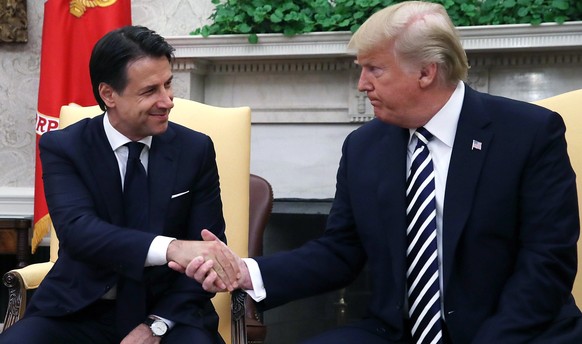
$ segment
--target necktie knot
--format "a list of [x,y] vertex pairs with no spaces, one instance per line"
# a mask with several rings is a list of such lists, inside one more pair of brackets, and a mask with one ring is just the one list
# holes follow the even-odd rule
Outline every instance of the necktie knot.
[[417,147],[422,144],[426,145],[434,136],[428,130],[423,127],[421,127],[416,130],[414,134],[416,135],[418,140]]
[[128,156],[128,160],[135,159],[140,159],[141,151],[143,150],[144,144],[140,142],[139,142],[132,141],[125,144],[128,148],[129,152]]
[[126,144],[129,150],[124,180],[123,190],[127,224],[137,228],[144,227],[147,216],[148,200],[148,186],[147,173],[145,168],[141,162],[140,157],[144,144],[139,142],[130,142]]

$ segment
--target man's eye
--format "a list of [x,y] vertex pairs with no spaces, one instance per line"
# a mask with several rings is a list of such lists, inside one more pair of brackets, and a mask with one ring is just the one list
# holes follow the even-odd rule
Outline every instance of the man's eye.
[[382,74],[382,69],[378,67],[369,67],[369,72],[374,75],[376,76],[380,76],[378,75]]

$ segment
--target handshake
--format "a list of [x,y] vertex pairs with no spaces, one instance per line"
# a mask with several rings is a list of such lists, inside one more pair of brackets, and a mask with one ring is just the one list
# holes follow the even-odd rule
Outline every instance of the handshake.
[[247,266],[242,259],[235,254],[226,244],[219,239],[211,232],[205,229],[201,232],[203,241],[195,241],[173,240],[168,247],[167,254],[168,266],[174,270],[183,273],[199,282],[206,291],[214,293],[220,292],[231,291],[239,288],[247,290],[252,289],[252,284]]

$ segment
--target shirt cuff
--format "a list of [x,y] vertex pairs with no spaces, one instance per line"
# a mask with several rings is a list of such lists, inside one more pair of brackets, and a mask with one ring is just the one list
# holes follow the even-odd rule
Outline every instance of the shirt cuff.
[[159,319],[163,321],[168,326],[168,330],[170,330],[175,326],[175,322],[171,320],[153,314],[149,316],[151,316]]
[[167,264],[167,259],[166,259],[168,247],[171,241],[175,240],[177,239],[169,237],[163,236],[156,236],[151,243],[148,252],[145,263],[145,267],[152,266],[159,266]]
[[252,283],[254,289],[250,290],[244,290],[253,300],[257,302],[261,301],[266,298],[266,290],[264,286],[262,276],[258,264],[254,259],[250,258],[241,258],[247,266]]

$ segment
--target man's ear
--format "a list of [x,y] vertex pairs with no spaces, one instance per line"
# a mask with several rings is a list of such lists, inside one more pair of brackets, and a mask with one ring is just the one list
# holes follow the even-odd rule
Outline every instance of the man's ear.
[[436,82],[437,78],[437,74],[438,68],[436,64],[437,63],[431,63],[421,68],[419,80],[419,84],[421,88],[425,88],[431,85]]
[[108,84],[103,82],[99,84],[99,94],[101,98],[104,102],[107,108],[111,108],[115,107],[115,103],[114,98],[113,96],[115,92],[111,86]]

